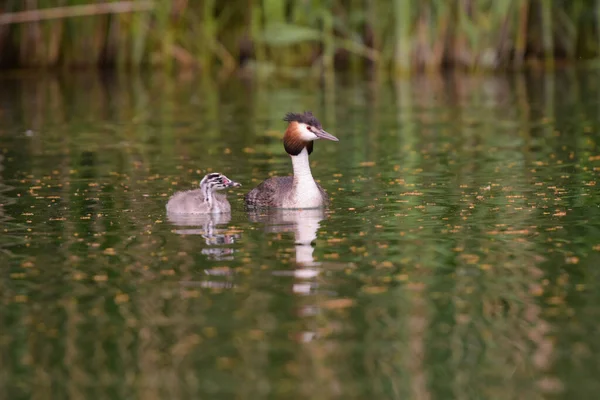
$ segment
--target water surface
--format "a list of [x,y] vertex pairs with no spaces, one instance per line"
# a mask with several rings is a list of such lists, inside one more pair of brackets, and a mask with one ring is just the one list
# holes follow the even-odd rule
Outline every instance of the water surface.
[[[4,398],[141,399],[204,398],[508,399],[591,398],[600,390],[600,195],[597,184],[600,167],[600,72],[568,71],[545,75],[415,77],[409,80],[372,82],[341,78],[323,88],[316,82],[249,82],[236,79],[223,83],[188,75],[172,78],[160,74],[121,76],[75,73],[63,76],[5,76],[0,79],[0,241],[1,278],[0,383]],[[340,142],[318,141],[311,159],[314,175],[333,198],[331,209],[250,213],[243,208],[243,195],[267,176],[291,174],[291,164],[281,145],[285,112],[311,110]],[[165,203],[174,191],[195,187],[208,171],[220,171],[245,186],[229,191],[232,215],[167,218]]]

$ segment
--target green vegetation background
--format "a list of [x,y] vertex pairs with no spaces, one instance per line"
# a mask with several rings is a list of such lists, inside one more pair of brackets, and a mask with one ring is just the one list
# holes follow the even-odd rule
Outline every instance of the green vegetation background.
[[595,60],[600,54],[600,0],[381,0],[377,1],[363,0],[154,0],[121,1],[89,0],[8,0],[0,8],[0,66],[7,68],[38,67],[70,67],[97,66],[127,68],[154,65],[166,67],[213,69],[229,72],[243,66],[262,71],[288,71],[296,73],[326,69],[354,69],[375,68],[395,72],[418,70],[439,70],[447,66],[471,70],[520,68],[527,65],[542,65],[549,67],[558,62],[578,60]]

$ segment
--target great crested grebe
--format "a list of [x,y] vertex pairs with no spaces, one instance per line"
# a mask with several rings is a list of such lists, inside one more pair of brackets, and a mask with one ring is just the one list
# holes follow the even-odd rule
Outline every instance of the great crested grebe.
[[302,113],[288,113],[283,120],[289,123],[283,139],[284,149],[291,156],[293,168],[293,176],[273,177],[264,181],[245,196],[245,201],[248,206],[255,207],[270,207],[295,209],[324,207],[329,202],[326,191],[313,179],[309,163],[309,157],[313,149],[313,141],[320,139],[339,141],[336,137],[323,130],[322,125],[310,111]]
[[216,213],[229,213],[231,208],[225,194],[216,193],[217,191],[232,187],[238,187],[242,184],[231,180],[224,175],[219,173],[210,173],[205,176],[200,183],[200,189],[177,192],[170,198],[166,206],[167,213],[176,214],[193,214]]

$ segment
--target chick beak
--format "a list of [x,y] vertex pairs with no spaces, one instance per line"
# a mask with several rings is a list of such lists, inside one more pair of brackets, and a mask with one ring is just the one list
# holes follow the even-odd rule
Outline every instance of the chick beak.
[[316,130],[315,134],[318,138],[323,139],[334,141],[338,141],[340,140],[336,137],[327,132],[321,128]]

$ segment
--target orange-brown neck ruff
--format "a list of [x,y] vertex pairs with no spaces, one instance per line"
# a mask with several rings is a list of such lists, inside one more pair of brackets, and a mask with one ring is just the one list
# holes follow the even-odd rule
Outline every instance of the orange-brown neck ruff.
[[303,140],[299,131],[299,123],[295,121],[290,122],[286,131],[283,139],[284,147],[287,153],[293,156],[297,156],[306,146],[308,154],[311,154],[313,149],[313,142]]

